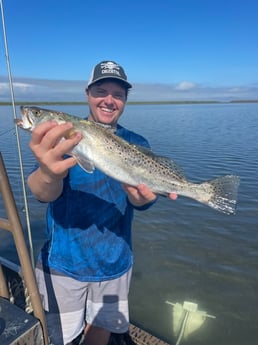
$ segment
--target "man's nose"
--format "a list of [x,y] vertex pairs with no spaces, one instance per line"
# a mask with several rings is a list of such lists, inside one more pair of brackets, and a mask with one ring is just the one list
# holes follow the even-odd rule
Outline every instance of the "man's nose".
[[105,102],[108,103],[113,103],[113,98],[112,94],[107,94],[105,98]]

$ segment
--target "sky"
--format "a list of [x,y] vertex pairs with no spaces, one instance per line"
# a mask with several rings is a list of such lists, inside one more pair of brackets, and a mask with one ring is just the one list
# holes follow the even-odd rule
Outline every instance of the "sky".
[[[15,99],[26,101],[85,101],[85,87],[93,66],[104,59],[119,62],[124,68],[133,87],[129,96],[130,101],[183,100],[219,100],[258,99],[258,0],[136,0],[125,1],[121,0],[98,1],[76,0],[2,0],[12,82]],[[10,100],[10,94],[3,33],[1,28],[0,43],[0,101]]]

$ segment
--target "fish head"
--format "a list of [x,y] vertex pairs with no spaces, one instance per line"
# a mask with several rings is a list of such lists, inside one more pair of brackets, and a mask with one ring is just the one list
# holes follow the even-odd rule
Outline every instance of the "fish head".
[[51,116],[51,112],[45,110],[41,108],[28,106],[21,106],[20,108],[22,116],[22,118],[20,119],[16,119],[15,122],[19,127],[26,130],[31,131],[40,123],[52,119]]

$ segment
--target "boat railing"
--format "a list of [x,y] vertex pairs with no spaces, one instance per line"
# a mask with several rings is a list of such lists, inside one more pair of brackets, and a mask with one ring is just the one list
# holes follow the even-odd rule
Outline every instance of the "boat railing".
[[[0,218],[0,229],[8,231],[12,234],[20,263],[22,278],[29,297],[34,317],[40,321],[43,333],[43,337],[44,345],[49,345],[47,329],[45,316],[41,301],[35,276],[31,261],[24,236],[22,227],[8,177],[1,152],[0,153],[0,193],[2,197],[6,213],[6,218]],[[0,296],[7,299],[10,299],[10,294],[2,265],[0,262]]]

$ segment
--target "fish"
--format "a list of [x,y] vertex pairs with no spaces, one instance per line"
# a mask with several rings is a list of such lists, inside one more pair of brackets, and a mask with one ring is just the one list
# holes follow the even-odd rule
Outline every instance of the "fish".
[[222,213],[230,215],[236,213],[236,209],[238,189],[240,182],[240,177],[235,175],[225,175],[217,177],[207,181],[196,183],[187,180],[182,168],[171,158],[155,154],[151,149],[136,145],[128,142],[115,134],[115,131],[110,126],[104,125],[66,113],[60,111],[52,110],[31,106],[20,106],[22,118],[15,120],[17,126],[31,132],[40,124],[50,120],[55,121],[59,124],[69,122],[73,124],[73,128],[67,132],[63,139],[67,139],[76,132],[81,132],[82,138],[79,143],[67,154],[76,158],[77,162],[86,172],[91,173],[96,168],[112,178],[120,182],[128,185],[137,186],[140,184],[144,184],[149,187],[156,195],[167,196],[172,193],[189,198],[206,205]]

